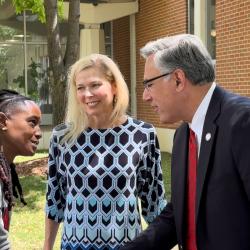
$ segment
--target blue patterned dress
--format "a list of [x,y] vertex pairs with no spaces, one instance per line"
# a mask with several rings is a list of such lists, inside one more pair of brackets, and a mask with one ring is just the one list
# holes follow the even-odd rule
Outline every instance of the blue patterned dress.
[[93,129],[89,128],[81,134],[73,144],[60,144],[59,141],[68,129],[65,125],[56,127],[53,132],[50,144],[48,181],[46,211],[47,217],[57,222],[64,222],[63,227],[61,249],[70,250],[107,250],[118,249],[121,244],[131,240],[137,236],[141,230],[141,225],[138,198],[140,198],[143,218],[149,223],[159,214],[166,204],[162,175],[160,152],[155,130],[150,124],[129,117],[125,123],[112,129]]

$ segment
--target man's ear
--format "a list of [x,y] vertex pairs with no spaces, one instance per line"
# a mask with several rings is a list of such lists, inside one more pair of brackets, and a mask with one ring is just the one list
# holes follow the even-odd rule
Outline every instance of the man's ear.
[[185,87],[186,83],[185,73],[182,70],[178,69],[176,70],[175,70],[174,74],[176,85],[176,90],[177,92],[181,92]]
[[0,130],[7,130],[6,122],[8,118],[7,117],[3,112],[0,112]]

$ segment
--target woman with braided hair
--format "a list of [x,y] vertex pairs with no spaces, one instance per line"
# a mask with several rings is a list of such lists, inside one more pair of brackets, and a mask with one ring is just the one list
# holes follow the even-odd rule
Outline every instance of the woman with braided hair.
[[12,166],[14,158],[18,155],[31,156],[36,152],[37,146],[41,137],[41,131],[39,126],[41,117],[41,112],[38,106],[29,98],[21,95],[15,91],[2,89],[0,92],[0,250],[6,250],[10,249],[10,244],[8,240],[8,232],[10,219],[10,215],[13,204],[13,196],[11,174],[10,164]]

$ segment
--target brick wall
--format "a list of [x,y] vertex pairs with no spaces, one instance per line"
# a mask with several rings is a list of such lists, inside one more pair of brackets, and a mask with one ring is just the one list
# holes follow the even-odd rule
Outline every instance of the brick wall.
[[[167,125],[160,124],[158,117],[146,103],[142,101],[142,96],[143,88],[142,84],[144,67],[144,59],[141,58],[139,54],[139,49],[149,41],[168,35],[172,35],[186,32],[186,0],[181,0],[177,1],[173,0],[139,0],[139,11],[136,15],[136,45],[137,77],[137,117],[154,124],[155,126],[162,127],[176,127],[172,125],[167,126]],[[129,17],[126,17],[113,21],[113,44],[114,58],[120,66],[120,68],[126,79],[129,86],[130,86],[130,78],[129,35]]]
[[217,82],[222,86],[234,92],[250,97],[250,1],[234,0],[230,1],[218,0],[216,2],[216,60]]
[[165,1],[161,0],[139,0],[139,13],[136,14],[136,42],[137,52],[136,57],[137,63],[136,68],[137,66],[137,117],[153,124],[158,127],[167,127],[171,128],[176,126],[170,125],[165,125],[161,124],[159,120],[158,115],[153,112],[151,107],[146,103],[142,101],[142,96],[143,88],[142,84],[144,68],[144,60],[139,53],[139,49],[145,45],[148,41],[156,39],[168,35],[172,35],[186,32],[186,0],[178,0],[180,1],[172,0]]
[[[233,92],[250,97],[250,1],[234,0],[229,1],[221,0],[216,0],[216,80],[220,85]],[[139,0],[139,11],[136,15],[136,30],[137,90],[137,114],[138,118],[148,121],[159,127],[175,127],[175,125],[166,125],[160,124],[157,114],[154,114],[148,104],[142,101],[142,96],[143,88],[142,84],[144,67],[144,61],[139,54],[139,50],[147,42],[168,35],[172,35],[180,33],[185,33],[187,30],[187,1],[183,0],[176,1],[174,0]],[[129,32],[129,18],[127,17],[114,21],[114,54],[130,87]]]
[[117,62],[122,73],[123,74],[127,84],[128,84],[129,90],[131,85],[130,80],[130,40],[129,21],[129,17],[125,17],[117,20],[113,21],[113,48],[114,60]]

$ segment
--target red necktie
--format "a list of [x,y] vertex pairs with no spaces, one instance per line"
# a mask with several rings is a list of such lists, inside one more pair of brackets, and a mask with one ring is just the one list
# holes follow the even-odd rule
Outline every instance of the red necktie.
[[196,232],[195,213],[195,209],[196,187],[196,179],[197,157],[197,144],[195,136],[195,134],[190,128],[189,141],[189,152],[188,171],[187,192],[187,227],[186,244],[187,250],[197,250],[196,241]]

